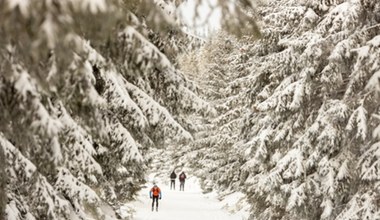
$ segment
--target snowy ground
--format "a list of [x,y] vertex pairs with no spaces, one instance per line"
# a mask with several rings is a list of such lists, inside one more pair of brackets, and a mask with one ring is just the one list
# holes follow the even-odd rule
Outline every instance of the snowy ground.
[[[186,220],[240,220],[247,219],[247,213],[243,212],[232,214],[223,209],[229,201],[220,202],[220,201],[216,199],[216,195],[212,193],[208,194],[203,194],[196,179],[189,179],[185,185],[185,191],[179,191],[179,185],[177,181],[176,186],[176,190],[170,190],[168,185],[158,184],[162,191],[162,200],[159,200],[159,208],[158,212],[151,212],[151,201],[148,194],[151,186],[142,190],[140,193],[137,201],[121,208],[127,209],[129,207],[135,209],[134,220],[179,220],[177,219]],[[233,202],[236,198],[236,196],[232,196],[229,200]]]

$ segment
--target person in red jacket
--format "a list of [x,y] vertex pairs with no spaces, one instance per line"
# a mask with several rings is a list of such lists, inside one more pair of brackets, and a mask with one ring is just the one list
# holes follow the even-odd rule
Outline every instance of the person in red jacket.
[[162,198],[162,194],[160,189],[154,182],[154,185],[150,191],[150,198],[153,199],[152,206],[152,211],[154,211],[154,204],[156,201],[156,211],[158,211],[158,199],[161,199]]

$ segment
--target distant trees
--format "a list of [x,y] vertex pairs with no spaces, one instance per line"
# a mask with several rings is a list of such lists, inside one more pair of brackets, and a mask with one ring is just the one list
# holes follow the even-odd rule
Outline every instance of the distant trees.
[[[260,15],[257,22],[261,27],[262,38],[256,42],[244,40],[231,44],[243,49],[241,54],[249,57],[240,65],[242,69],[235,69],[242,74],[235,73],[218,78],[224,80],[231,76],[235,79],[233,84],[238,88],[238,100],[245,100],[242,104],[238,103],[227,107],[226,112],[245,106],[244,111],[237,117],[244,118],[240,133],[233,129],[222,142],[198,144],[199,149],[217,149],[223,146],[228,146],[226,150],[214,152],[208,156],[222,159],[212,171],[200,174],[207,181],[211,181],[223,187],[226,183],[230,185],[235,180],[219,181],[230,173],[240,179],[236,185],[242,185],[230,189],[244,191],[252,206],[252,219],[374,219],[379,217],[378,194],[379,173],[377,172],[379,160],[377,154],[378,148],[379,104],[379,39],[380,34],[378,13],[380,9],[380,3],[369,1],[289,1],[283,0],[260,4],[257,10]],[[233,62],[219,62],[236,56],[233,52],[228,54],[222,52],[198,61],[202,65],[209,62],[215,64],[215,68],[205,73],[204,79],[213,75],[215,71],[229,73]],[[211,44],[207,44],[201,51],[213,51]],[[224,97],[232,96],[233,91],[223,90]],[[211,127],[218,131],[217,122],[211,120]],[[210,89],[214,86],[207,84],[203,90]],[[234,122],[233,118],[226,121],[226,124]],[[208,95],[207,99],[213,99],[215,95]],[[207,152],[213,150],[201,150]]]
[[239,79],[245,75],[242,64],[246,61],[238,47],[243,45],[234,38],[223,32],[220,32],[206,42],[200,50],[181,56],[180,63],[181,69],[186,73],[199,85],[199,94],[215,106],[216,113],[210,117],[194,117],[193,122],[199,126],[195,135],[195,141],[190,144],[189,148],[178,149],[179,151],[190,152],[187,160],[193,162],[192,166],[199,170],[199,174],[203,177],[205,189],[211,190],[216,181],[221,190],[225,190],[233,186],[239,178],[239,172],[236,166],[239,164],[239,158],[237,157],[235,145],[239,140],[238,136],[244,119],[241,116],[247,113],[247,108],[246,101],[240,87]]

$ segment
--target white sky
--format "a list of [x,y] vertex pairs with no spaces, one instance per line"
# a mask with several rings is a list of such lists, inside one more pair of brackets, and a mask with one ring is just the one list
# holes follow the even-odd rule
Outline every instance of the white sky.
[[[204,37],[209,35],[209,33],[220,29],[220,25],[221,11],[217,6],[215,9],[216,0],[201,0],[201,6],[197,7],[198,13],[198,17],[194,20],[196,1],[194,0],[190,0],[180,5],[180,14],[184,21],[189,27],[186,31],[196,35]],[[214,7],[213,10],[210,8]]]

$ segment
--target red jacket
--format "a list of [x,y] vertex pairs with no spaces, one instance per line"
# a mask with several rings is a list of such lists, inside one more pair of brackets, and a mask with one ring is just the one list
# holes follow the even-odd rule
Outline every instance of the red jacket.
[[159,196],[161,199],[161,191],[159,187],[157,186],[153,186],[151,190],[150,191],[150,197],[154,196],[155,197]]

